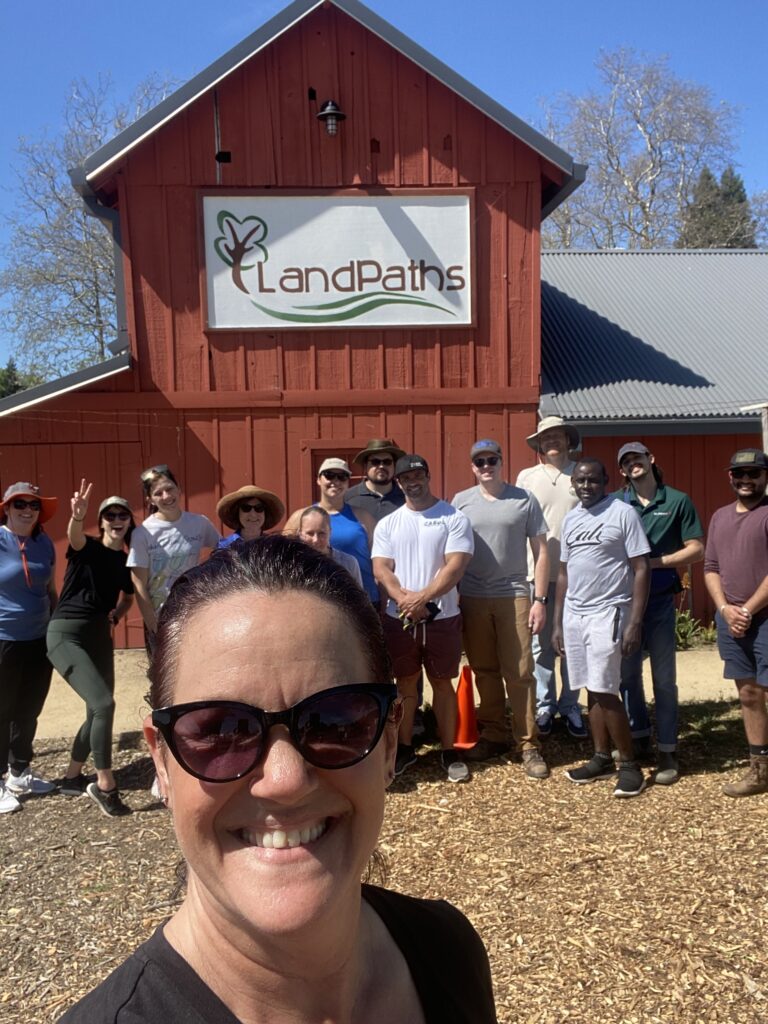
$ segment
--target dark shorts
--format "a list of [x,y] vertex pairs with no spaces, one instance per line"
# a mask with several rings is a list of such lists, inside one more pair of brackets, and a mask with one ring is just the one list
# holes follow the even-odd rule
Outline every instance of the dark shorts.
[[392,662],[395,679],[416,675],[423,667],[430,679],[453,679],[458,675],[462,646],[462,619],[460,614],[449,618],[435,620],[425,625],[418,625],[415,629],[403,630],[400,620],[388,615],[384,615],[384,635]]
[[768,618],[758,621],[753,620],[749,629],[742,638],[734,638],[728,630],[718,612],[716,616],[718,650],[724,663],[723,677],[727,679],[755,679],[759,685],[768,688]]

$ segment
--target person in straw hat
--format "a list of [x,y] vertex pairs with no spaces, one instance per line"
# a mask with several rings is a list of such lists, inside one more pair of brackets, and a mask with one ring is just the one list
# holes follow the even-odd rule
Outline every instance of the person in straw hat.
[[265,532],[277,525],[284,516],[285,508],[281,500],[272,492],[251,484],[223,496],[217,504],[216,512],[221,521],[234,532],[220,541],[218,547],[224,548],[239,540],[247,541],[257,539]]
[[[539,456],[538,464],[519,473],[516,484],[532,493],[538,500],[547,524],[547,546],[549,565],[549,583],[545,596],[549,612],[544,628],[531,639],[536,683],[536,721],[539,735],[543,737],[550,734],[558,714],[573,738],[582,739],[588,737],[578,700],[579,692],[570,690],[566,662],[561,659],[561,687],[559,699],[557,694],[556,653],[551,642],[554,597],[560,561],[560,541],[562,521],[567,513],[579,503],[570,484],[574,464],[571,454],[580,447],[579,432],[559,416],[547,416],[541,420],[535,432],[526,438],[527,443]],[[529,555],[528,578],[533,586],[533,558]]]
[[38,719],[50,687],[51,667],[46,654],[46,629],[57,596],[53,576],[55,557],[54,545],[41,528],[56,512],[57,498],[41,496],[38,486],[25,482],[17,482],[6,488],[1,505],[2,523],[0,530],[0,685],[0,814],[20,810],[19,796],[41,795],[55,789],[54,784],[33,773],[30,767]]

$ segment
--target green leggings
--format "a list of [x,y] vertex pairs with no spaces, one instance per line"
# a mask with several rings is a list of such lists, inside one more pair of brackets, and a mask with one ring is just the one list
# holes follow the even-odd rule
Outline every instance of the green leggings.
[[109,622],[106,616],[88,619],[53,619],[49,624],[47,635],[48,658],[57,671],[86,703],[87,715],[73,742],[71,757],[75,762],[85,762],[92,750],[95,767],[100,770],[110,769],[112,762],[112,731],[115,707],[113,647]]

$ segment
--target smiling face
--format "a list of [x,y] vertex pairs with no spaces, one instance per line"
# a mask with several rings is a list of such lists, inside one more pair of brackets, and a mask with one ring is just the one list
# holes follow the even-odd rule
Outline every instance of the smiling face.
[[39,501],[31,495],[20,494],[8,499],[4,505],[4,509],[7,517],[7,525],[10,530],[19,536],[30,536],[39,519],[41,506]]
[[328,517],[317,512],[307,512],[301,519],[299,538],[307,544],[324,554],[328,553],[330,545],[330,528]]
[[604,496],[607,483],[607,475],[602,465],[597,462],[581,462],[575,466],[571,481],[572,486],[583,507],[588,508],[599,502]]
[[418,509],[431,499],[430,488],[430,476],[422,469],[414,469],[400,474],[397,481],[405,495],[407,505],[412,508]]
[[[501,457],[495,451],[485,451],[479,453],[472,458],[472,470],[478,484],[490,484],[501,479],[503,466]],[[494,465],[490,464],[493,461]]]
[[250,498],[241,502],[238,507],[238,516],[240,527],[239,532],[244,539],[255,539],[261,536],[264,525],[266,512],[263,504],[256,498]]
[[131,516],[123,506],[108,506],[103,512],[100,518],[99,525],[103,542],[112,546],[122,546],[125,540],[125,536],[131,525]]
[[569,449],[568,437],[564,429],[557,427],[545,431],[541,434],[538,440],[538,445],[539,451],[546,461],[560,457],[568,453]]
[[742,505],[750,508],[760,503],[765,495],[768,482],[768,473],[765,469],[751,467],[743,469],[730,469],[729,474],[729,480],[732,488]]
[[639,482],[644,479],[652,472],[651,468],[654,462],[653,455],[637,452],[630,452],[622,458],[619,468],[622,476],[630,482]]
[[[396,747],[396,726],[391,722],[371,754],[357,765],[339,770],[320,770],[307,763],[291,743],[285,726],[272,727],[264,756],[251,774],[231,783],[205,783],[186,773],[162,744],[152,728],[144,728],[174,820],[178,841],[189,867],[189,896],[223,927],[233,925],[258,938],[283,935],[333,917],[359,896],[360,877],[377,841],[384,810],[384,798]],[[180,642],[172,703],[211,699],[232,699],[275,711],[290,707],[308,696],[335,685],[372,681],[370,661],[348,619],[336,606],[312,594],[290,591],[268,595],[253,590],[231,594],[201,608],[191,616]],[[300,845],[280,847],[286,839]]]
[[160,476],[152,483],[149,493],[149,499],[157,508],[157,512],[161,517],[172,521],[180,517],[181,511],[179,504],[180,498],[180,490],[177,484],[165,476]]
[[350,477],[341,470],[328,470],[318,475],[317,482],[320,490],[321,496],[330,499],[337,499],[342,496],[348,490]]

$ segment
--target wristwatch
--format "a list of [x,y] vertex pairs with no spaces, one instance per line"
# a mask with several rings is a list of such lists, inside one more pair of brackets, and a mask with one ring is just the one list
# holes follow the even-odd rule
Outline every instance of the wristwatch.
[[546,606],[548,603],[548,596],[534,596],[533,599],[534,602],[538,602]]

